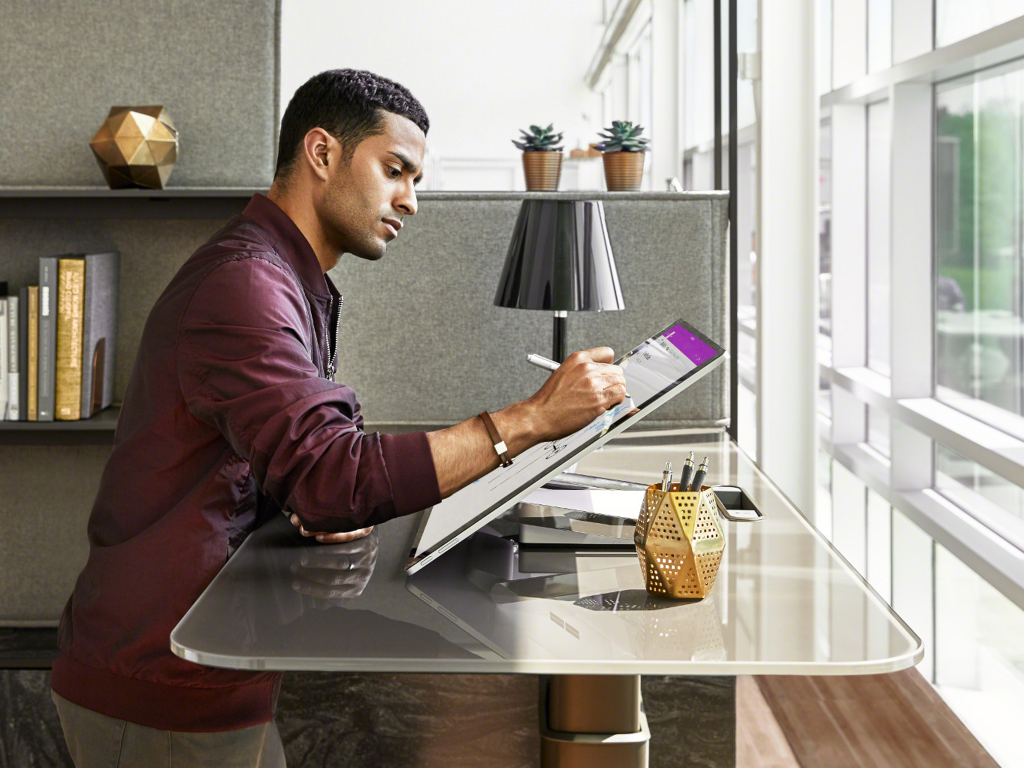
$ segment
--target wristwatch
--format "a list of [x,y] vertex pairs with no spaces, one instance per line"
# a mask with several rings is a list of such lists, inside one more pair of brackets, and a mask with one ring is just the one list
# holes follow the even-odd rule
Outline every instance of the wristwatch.
[[509,457],[507,447],[500,435],[489,413],[485,411],[478,414],[483,422],[497,453],[502,467],[507,467],[513,464],[511,457]]

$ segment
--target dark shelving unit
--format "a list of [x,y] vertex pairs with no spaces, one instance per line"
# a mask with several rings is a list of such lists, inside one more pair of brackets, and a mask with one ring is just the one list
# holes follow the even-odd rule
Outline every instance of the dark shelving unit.
[[[233,187],[173,187],[161,190],[149,189],[127,189],[113,190],[102,186],[85,187],[0,187],[0,220],[125,219],[203,219],[226,220],[241,212],[253,194],[267,189]],[[118,403],[88,419],[72,421],[32,422],[24,421],[0,421],[0,445],[108,445],[112,443],[120,410]]]
[[27,421],[0,421],[0,445],[43,445],[108,444],[112,442],[120,411],[120,404],[115,404],[87,419],[72,421],[33,422]]
[[267,190],[252,188],[173,187],[161,190],[137,189],[112,190],[102,187],[0,187],[0,219],[59,219],[63,218],[146,219],[227,219],[241,212],[252,195]]

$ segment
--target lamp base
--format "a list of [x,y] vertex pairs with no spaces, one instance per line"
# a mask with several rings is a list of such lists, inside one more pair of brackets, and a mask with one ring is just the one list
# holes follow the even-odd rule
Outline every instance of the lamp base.
[[554,316],[553,339],[553,347],[552,360],[560,364],[564,361],[566,356],[567,330],[567,311],[555,311]]

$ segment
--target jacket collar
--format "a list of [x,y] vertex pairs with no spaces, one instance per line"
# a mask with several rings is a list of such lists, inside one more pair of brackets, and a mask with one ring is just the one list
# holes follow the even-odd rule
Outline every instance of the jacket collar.
[[316,295],[326,298],[330,296],[336,297],[338,293],[332,282],[323,272],[320,264],[309,242],[288,215],[273,202],[263,195],[256,192],[242,213],[255,222],[269,233],[276,242],[279,255],[292,265],[306,289]]

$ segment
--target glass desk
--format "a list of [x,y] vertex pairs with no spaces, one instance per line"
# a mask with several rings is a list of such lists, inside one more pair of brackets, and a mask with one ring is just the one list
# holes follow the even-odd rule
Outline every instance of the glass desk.
[[[301,538],[285,518],[273,520],[250,536],[171,633],[172,652],[195,663],[240,669],[384,672],[517,673],[541,675],[541,740],[543,765],[646,765],[648,731],[640,703],[639,675],[843,675],[894,672],[914,665],[924,656],[921,641],[746,457],[725,439],[642,448],[611,445],[581,461],[578,472],[644,482],[656,481],[666,460],[679,461],[690,450],[710,457],[708,483],[740,486],[764,517],[756,522],[724,522],[727,544],[715,585],[704,600],[672,601],[647,595],[634,551],[522,550],[508,535],[519,527],[498,521],[411,578],[403,572],[418,516],[391,521],[360,542],[326,546]],[[623,516],[635,517],[637,509],[623,509]]]

